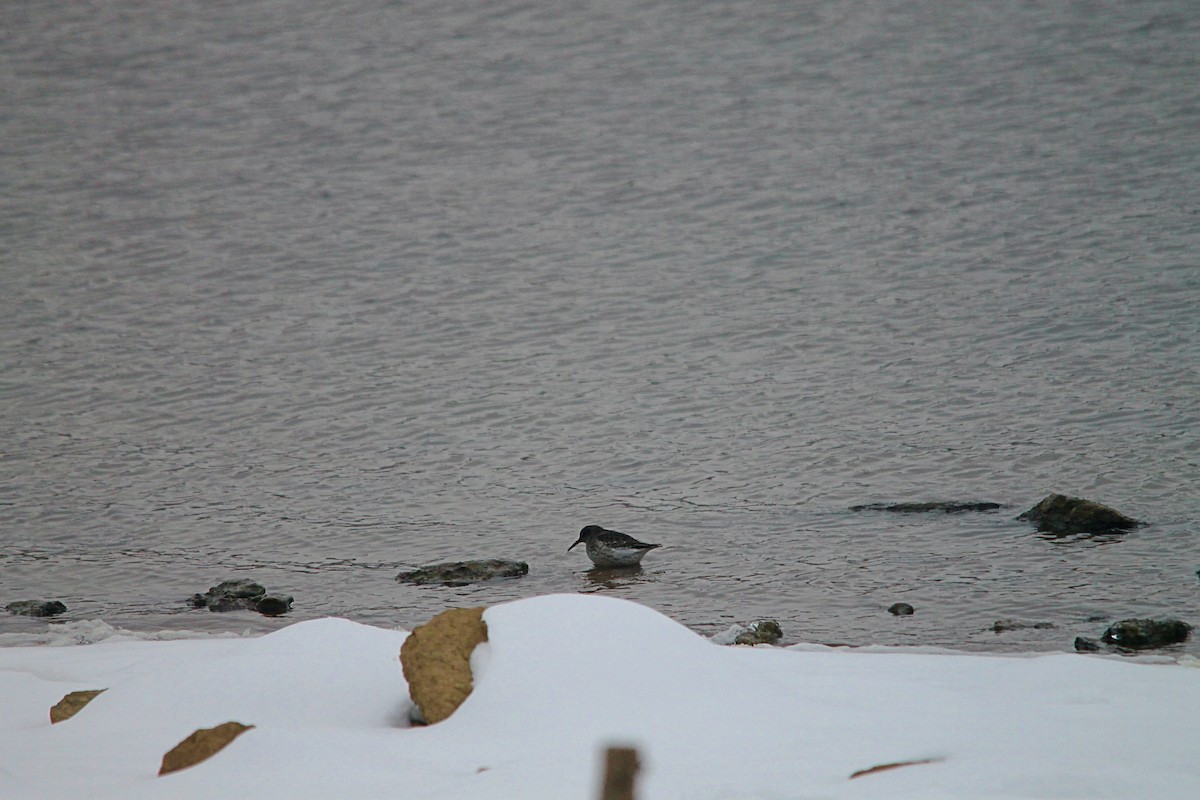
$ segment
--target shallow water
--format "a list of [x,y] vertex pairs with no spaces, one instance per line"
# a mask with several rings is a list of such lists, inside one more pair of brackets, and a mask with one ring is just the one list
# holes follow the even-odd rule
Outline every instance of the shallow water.
[[[1200,355],[1200,94],[1200,25],[1186,3],[1093,6],[816,3],[384,4],[263,1],[227,6],[51,3],[0,8],[0,451],[0,600],[59,598],[75,618],[141,629],[265,630],[323,614],[409,628],[449,604],[487,603],[544,592],[602,591],[644,602],[704,633],[763,615],[780,619],[787,641],[936,644],[974,649],[1064,649],[1122,616],[1175,616],[1200,625]],[[1152,524],[1122,537],[1047,539],[1014,517],[1053,490],[1094,498]],[[528,560],[527,578],[459,589],[399,586],[392,577],[404,567],[477,556]],[[229,577],[252,577],[297,599],[289,618],[191,611],[183,599]],[[572,541],[591,522],[663,544],[634,576],[598,579]],[[902,516],[845,510],[853,504],[911,500],[992,500],[1005,507],[985,514]],[[44,629],[47,622],[0,615],[0,634]],[[1054,623],[1056,628],[992,633],[1000,618]],[[896,600],[916,606],[912,618],[885,613]]]

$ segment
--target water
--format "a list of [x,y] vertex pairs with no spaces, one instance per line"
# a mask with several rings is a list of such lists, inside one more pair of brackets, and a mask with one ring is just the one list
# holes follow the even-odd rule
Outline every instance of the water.
[[[130,629],[262,630],[325,614],[410,628],[448,605],[491,603],[546,592],[602,592],[643,602],[706,634],[761,615],[779,619],[787,641],[943,645],[975,650],[1059,650],[1125,616],[1174,616],[1200,624],[1200,266],[1200,25],[1189,4],[937,3],[308,3],[265,0],[237,4],[15,3],[0,8],[0,451],[0,599],[61,598],[69,620],[101,619]],[[1121,537],[1050,539],[1013,518],[1053,490],[1094,498],[1153,524]],[[474,557],[523,558],[531,574],[519,580],[454,589],[402,586],[392,579],[403,567]],[[297,599],[285,619],[188,610],[184,598],[229,577],[252,577]],[[573,539],[590,522],[663,544],[633,577],[594,577]],[[986,514],[901,516],[847,511],[855,503],[987,499],[1005,507]],[[47,622],[3,615],[0,635],[46,630]],[[1055,628],[992,633],[1000,618],[1054,623]],[[898,600],[918,608],[910,619],[885,613]]]

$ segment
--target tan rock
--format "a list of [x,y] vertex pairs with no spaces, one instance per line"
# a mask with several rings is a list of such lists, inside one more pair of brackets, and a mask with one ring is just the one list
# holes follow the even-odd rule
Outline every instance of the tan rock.
[[410,696],[419,709],[424,720],[431,725],[450,716],[469,695],[473,685],[470,657],[476,645],[487,640],[487,629],[482,617],[485,607],[449,609],[413,630],[403,643],[400,655],[404,676],[408,683]]
[[66,695],[56,704],[50,710],[49,714],[51,723],[55,724],[68,719],[76,714],[96,697],[106,690],[83,690],[71,692]]
[[234,721],[230,721],[209,729],[198,729],[164,755],[159,773],[160,776],[192,766],[205,760],[221,750],[246,730],[254,728]]

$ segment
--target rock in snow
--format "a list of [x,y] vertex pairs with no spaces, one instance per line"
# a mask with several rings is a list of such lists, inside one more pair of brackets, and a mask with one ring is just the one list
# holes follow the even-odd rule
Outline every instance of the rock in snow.
[[482,622],[483,607],[448,609],[426,623],[415,628],[405,641],[400,653],[402,669],[417,713],[411,715],[414,720],[430,724],[437,723],[450,716],[470,694],[474,683],[469,659],[477,645],[487,641],[487,626]]

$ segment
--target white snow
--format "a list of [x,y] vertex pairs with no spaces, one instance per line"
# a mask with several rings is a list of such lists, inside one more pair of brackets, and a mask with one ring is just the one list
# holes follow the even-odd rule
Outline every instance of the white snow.
[[[98,643],[76,647],[0,647],[0,798],[210,798],[223,795],[262,798],[453,798],[557,800],[598,797],[602,750],[609,744],[634,744],[644,765],[637,787],[640,800],[742,798],[1164,798],[1200,798],[1200,672],[1195,663],[1150,663],[1093,655],[991,656],[903,651],[718,646],[645,606],[592,595],[552,595],[492,606],[485,613],[490,640],[474,654],[475,691],[451,718],[432,727],[407,727],[408,695],[397,656],[406,634],[332,618],[303,622],[262,637],[146,641],[107,632]],[[162,754],[194,730],[232,720],[256,726],[203,764],[158,778]],[[100,688],[109,689],[73,718],[51,727],[47,710],[69,691]],[[890,762],[930,761],[850,779],[856,771]]]

